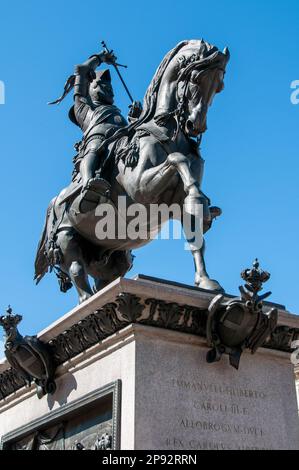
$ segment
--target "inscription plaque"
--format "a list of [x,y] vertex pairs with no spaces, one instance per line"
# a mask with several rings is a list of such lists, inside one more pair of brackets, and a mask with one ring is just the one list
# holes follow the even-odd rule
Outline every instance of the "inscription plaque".
[[167,437],[165,443],[170,449],[173,445],[177,449],[224,449],[272,450],[272,446],[267,441],[267,434],[271,434],[271,430],[267,424],[263,424],[263,418],[259,419],[259,413],[263,416],[264,402],[271,399],[271,393],[267,395],[263,390],[254,389],[222,383],[194,381],[182,377],[171,379],[169,387],[182,391],[187,395],[184,401],[189,404],[187,415],[180,416],[179,412],[175,428],[179,430],[179,436]]
[[[228,363],[227,359],[211,365],[205,362],[206,347],[162,341],[154,346],[150,339],[142,344],[142,355],[146,358],[147,370],[151,372],[149,377],[140,369],[138,378],[141,389],[136,401],[140,404],[139,413],[146,414],[142,421],[147,423],[147,428],[143,429],[139,425],[136,433],[143,449],[150,440],[152,449],[167,450],[201,450],[205,449],[246,450],[299,449],[299,422],[296,410],[296,402],[293,367],[287,354],[269,353],[265,350],[257,353],[253,360],[251,355],[244,353],[239,371],[234,370]],[[153,397],[158,397],[151,409],[141,410],[142,403],[153,402]]]

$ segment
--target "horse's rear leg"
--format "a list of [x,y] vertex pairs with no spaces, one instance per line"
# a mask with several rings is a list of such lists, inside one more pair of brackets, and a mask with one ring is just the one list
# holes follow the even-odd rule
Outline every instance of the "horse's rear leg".
[[88,279],[87,268],[82,252],[75,235],[74,235],[72,230],[66,231],[59,232],[57,240],[57,244],[61,249],[63,258],[62,259],[61,268],[68,273],[79,295],[79,303],[81,303],[89,298],[93,293]]
[[224,290],[221,286],[218,281],[211,279],[210,278],[207,272],[204,257],[205,246],[205,242],[203,241],[202,248],[197,250],[192,251],[193,258],[195,267],[195,284],[197,287],[209,290],[222,292]]
[[83,302],[93,295],[93,294],[88,278],[85,265],[81,258],[72,261],[69,270],[69,274],[74,285],[79,295],[79,303]]

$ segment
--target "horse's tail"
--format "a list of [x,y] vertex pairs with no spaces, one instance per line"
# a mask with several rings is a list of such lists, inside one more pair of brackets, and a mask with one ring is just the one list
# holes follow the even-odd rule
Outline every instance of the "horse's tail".
[[50,267],[48,258],[46,252],[46,247],[48,239],[49,231],[52,225],[51,222],[55,216],[54,215],[54,207],[56,198],[51,200],[51,201],[47,209],[46,217],[41,237],[38,245],[37,252],[35,260],[35,272],[34,279],[37,285],[48,271],[49,267]]

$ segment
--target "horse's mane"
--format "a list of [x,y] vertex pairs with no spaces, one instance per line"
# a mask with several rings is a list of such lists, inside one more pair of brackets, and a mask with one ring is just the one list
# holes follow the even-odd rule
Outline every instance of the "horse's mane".
[[179,43],[171,50],[166,54],[156,71],[154,76],[148,88],[144,97],[143,106],[143,112],[140,117],[140,121],[144,122],[146,120],[150,119],[155,111],[157,98],[157,94],[161,81],[166,69],[171,61],[179,51],[182,48],[190,42],[186,40]]
[[152,118],[156,108],[157,94],[162,78],[169,63],[182,47],[183,47],[190,42],[186,40],[179,43],[171,50],[166,54],[156,71],[154,76],[152,79],[144,97],[143,106],[143,110],[141,115],[138,120],[120,129],[114,134],[104,142],[103,146],[112,143],[116,141],[124,136],[133,136],[138,127],[148,121]]
[[[138,121],[130,126],[128,126],[128,129],[134,129],[153,118],[156,110],[157,97],[162,78],[169,64],[182,48],[189,44],[196,43],[192,40],[184,40],[179,43],[171,50],[166,54],[155,73],[155,74],[145,94],[143,104],[143,111]],[[179,57],[180,67],[183,71],[182,76],[187,74],[194,66],[200,64],[204,67],[212,63],[216,59],[220,52],[217,47],[213,46],[202,39],[197,41],[198,52],[186,60],[185,56]]]

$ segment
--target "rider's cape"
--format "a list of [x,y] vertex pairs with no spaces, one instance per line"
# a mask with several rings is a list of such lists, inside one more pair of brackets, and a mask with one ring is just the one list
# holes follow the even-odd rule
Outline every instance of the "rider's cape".
[[47,257],[47,243],[48,239],[47,234],[48,223],[49,219],[53,213],[53,209],[56,198],[54,198],[50,203],[48,208],[44,225],[41,238],[38,245],[36,257],[35,262],[35,274],[34,279],[37,285],[40,281],[48,271],[49,267],[49,261]]

